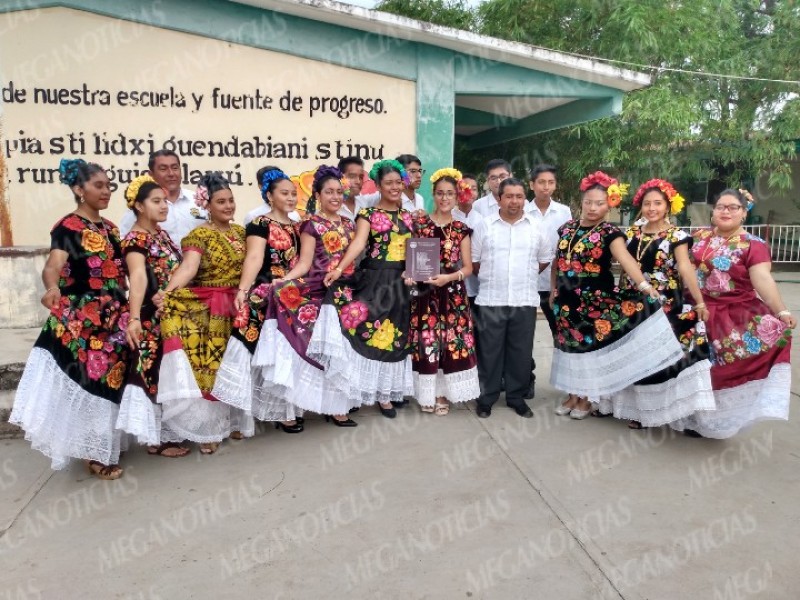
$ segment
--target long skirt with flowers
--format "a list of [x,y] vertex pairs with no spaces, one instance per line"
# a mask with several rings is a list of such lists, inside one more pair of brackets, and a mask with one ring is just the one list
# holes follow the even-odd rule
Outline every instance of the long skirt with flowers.
[[159,374],[158,401],[163,407],[162,422],[177,435],[196,443],[213,443],[221,441],[237,430],[246,436],[254,435],[254,424],[251,416],[244,411],[234,409],[217,399],[212,393],[218,369],[230,337],[234,312],[234,300],[244,255],[244,229],[233,224],[229,233],[203,226],[196,228],[182,240],[183,254],[198,252],[201,256],[200,265],[192,287],[178,289],[165,294],[161,329],[163,344],[163,355]]
[[267,214],[259,217],[247,225],[247,236],[257,236],[266,240],[265,253],[262,268],[248,294],[248,300],[242,314],[237,317],[231,338],[222,360],[213,392],[216,397],[231,406],[245,411],[256,419],[263,421],[292,421],[302,413],[270,384],[264,377],[272,374],[269,355],[275,351],[276,337],[276,311],[273,279],[284,277],[296,262],[299,250],[299,233],[297,224],[277,222]]
[[615,285],[611,267],[612,258],[610,244],[624,233],[606,221],[593,227],[583,227],[578,220],[571,220],[559,229],[559,243],[554,266],[557,270],[556,289],[557,294],[553,309],[557,328],[551,373],[551,384],[558,389],[585,397],[598,404],[603,396],[615,393],[673,364],[682,357],[683,352],[658,301],[633,290],[623,290]]
[[[451,402],[458,403],[477,398],[480,394],[472,315],[463,281],[455,281],[441,287],[422,284],[418,286],[418,295],[412,297],[411,316],[412,367],[414,372],[415,396],[420,406],[433,407],[437,397],[445,397]],[[460,263],[460,245],[463,238],[469,235],[470,230],[464,223],[455,220],[442,228],[426,216],[417,219],[415,236],[440,239],[440,265],[442,273],[454,273]]]
[[124,332],[126,317],[125,282],[117,227],[105,219],[100,223],[94,223],[72,213],[59,221],[51,231],[51,248],[69,254],[58,283],[61,294],[60,304],[51,311],[29,357],[17,390],[10,421],[25,430],[25,438],[38,450],[50,458],[52,469],[64,469],[72,458],[95,460],[107,465],[116,464],[119,459],[121,436],[115,426],[124,382],[128,355]]
[[147,285],[140,312],[142,335],[138,348],[131,352],[127,377],[116,425],[118,429],[132,435],[141,444],[156,446],[163,442],[179,442],[184,439],[164,425],[161,418],[162,408],[156,401],[162,350],[160,315],[151,297],[167,286],[170,276],[180,263],[181,254],[166,232],[158,228],[155,234],[139,231],[130,231],[121,242],[123,257],[132,252],[144,255]]
[[[264,392],[289,402],[300,411],[309,410],[320,414],[337,415],[345,414],[355,405],[345,390],[335,387],[331,379],[327,378],[321,364],[307,356],[308,347],[327,289],[323,282],[324,276],[338,265],[354,234],[354,224],[348,219],[342,219],[339,225],[314,214],[301,227],[301,232],[315,238],[314,260],[308,274],[303,278],[274,285],[254,357],[253,364],[261,368]],[[353,269],[351,265],[345,272],[346,277],[352,275]]]
[[342,389],[354,406],[402,400],[404,396],[413,394],[413,380],[410,356],[410,291],[403,281],[405,265],[405,244],[413,229],[412,215],[405,210],[389,211],[373,207],[361,210],[356,219],[366,219],[370,224],[366,257],[353,277],[340,279],[330,286],[321,307],[308,348],[308,356],[324,367],[326,376],[334,387]]
[[692,257],[697,266],[699,283],[710,315],[706,324],[708,336],[712,346],[712,361],[711,378],[714,391],[715,410],[698,412],[671,425],[678,430],[691,429],[707,437],[721,439],[728,438],[761,420],[788,420],[791,391],[791,376],[790,359],[792,331],[770,311],[766,304],[758,297],[749,276],[749,267],[771,261],[769,249],[764,241],[750,234],[726,238],[715,236],[711,230],[702,230],[696,233]]
[[[714,410],[714,400],[711,381],[710,348],[705,336],[705,325],[697,320],[697,315],[685,297],[675,257],[675,248],[681,245],[691,248],[692,238],[679,228],[673,227],[656,234],[643,233],[637,225],[627,231],[629,253],[636,257],[643,272],[649,281],[662,295],[662,307],[683,350],[682,358],[668,367],[601,401],[599,409],[604,413],[612,413],[617,418],[635,420],[648,427],[664,425],[700,411]],[[619,287],[636,294],[636,285],[623,273]]]

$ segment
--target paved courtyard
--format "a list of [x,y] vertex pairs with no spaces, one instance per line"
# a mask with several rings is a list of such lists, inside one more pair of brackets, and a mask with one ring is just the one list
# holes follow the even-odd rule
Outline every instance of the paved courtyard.
[[[361,409],[356,429],[339,429],[313,416],[299,436],[264,428],[254,439],[224,443],[216,455],[169,459],[149,456],[140,447],[124,456],[125,477],[112,483],[93,479],[79,462],[58,473],[22,439],[0,440],[0,598],[169,600],[174,598],[539,599],[795,599],[800,597],[800,425],[798,395],[793,394],[792,421],[764,423],[728,441],[692,439],[663,428],[633,432],[616,419],[569,420],[551,412],[560,395],[547,384],[551,350],[542,320],[535,347],[539,378],[534,419],[521,419],[500,403],[490,419],[477,419],[473,405],[440,418],[406,407],[395,420],[386,420],[374,409]],[[800,286],[791,276],[779,285],[790,308],[800,313]],[[800,392],[797,359],[793,390]]]

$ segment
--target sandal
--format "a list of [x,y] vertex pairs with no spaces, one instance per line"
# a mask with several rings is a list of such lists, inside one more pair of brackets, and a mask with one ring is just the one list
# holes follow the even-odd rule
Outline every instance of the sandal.
[[182,446],[178,443],[172,442],[165,442],[158,446],[149,446],[147,450],[148,454],[154,456],[156,455],[171,458],[183,457],[189,454],[191,451],[190,449]]
[[450,409],[450,404],[445,402],[446,403],[442,403],[436,402],[434,410],[435,415],[440,416],[444,416],[448,414]]
[[244,435],[242,432],[238,431],[233,431],[232,433],[231,431],[229,438],[233,440],[240,440],[244,439]]
[[123,473],[123,469],[118,466],[120,465],[105,465],[99,461],[89,460],[86,464],[90,473],[100,479],[105,480],[115,480],[120,478]]
[[420,406],[420,411],[424,413],[434,413],[434,407],[432,406]]
[[640,422],[634,420],[630,420],[628,424],[628,428],[634,430],[640,430],[647,429],[647,427],[642,425]]
[[210,455],[216,452],[220,444],[219,442],[214,442],[212,443],[204,443],[199,445],[200,453],[206,455]]
[[612,416],[612,414],[610,413],[601,413],[599,409],[595,409],[589,414],[593,417],[600,418],[604,418]]

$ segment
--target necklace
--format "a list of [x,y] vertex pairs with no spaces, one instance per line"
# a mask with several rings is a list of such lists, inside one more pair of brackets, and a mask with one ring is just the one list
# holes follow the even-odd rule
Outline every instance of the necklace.
[[341,216],[339,216],[338,220],[334,220],[333,216],[329,215],[324,211],[320,210],[318,214],[319,216],[333,224],[337,229],[342,226],[343,221]]
[[[658,231],[654,233],[647,233],[642,229],[640,229],[640,236],[636,251],[636,258],[641,268],[641,261],[650,245],[656,240],[660,239],[662,231]],[[645,236],[652,236],[646,244],[644,244]]]
[[602,221],[598,223],[587,232],[582,235],[578,240],[578,241],[573,244],[574,239],[581,227],[579,222],[568,243],[566,255],[566,259],[568,263],[571,263],[572,256],[574,247],[580,244],[583,240],[588,238],[602,223]]
[[245,249],[243,244],[236,231],[233,227],[229,226],[228,229],[224,230],[216,223],[213,221],[209,221],[211,227],[219,232],[229,243],[237,253],[244,253]]
[[[712,231],[713,236],[708,241],[701,255],[701,259],[700,263],[703,264],[709,255],[708,251],[712,248],[712,240],[715,238],[721,238],[721,236],[715,228]],[[726,238],[723,243],[717,245],[713,250],[718,250],[725,246],[729,245],[730,241],[733,237],[740,236],[738,227],[735,232]]]
[[431,222],[437,227],[441,229],[445,237],[444,238],[443,247],[446,252],[450,252],[453,246],[453,242],[451,238],[453,223],[452,216],[450,220],[445,223],[440,224],[435,220],[431,216],[430,218]]

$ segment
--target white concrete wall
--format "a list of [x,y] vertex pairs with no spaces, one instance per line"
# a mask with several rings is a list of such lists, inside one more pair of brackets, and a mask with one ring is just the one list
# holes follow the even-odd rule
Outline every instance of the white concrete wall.
[[48,253],[48,248],[16,247],[12,248],[0,249],[0,329],[15,329],[41,326],[46,318],[47,312],[40,302],[45,290],[40,278]]

